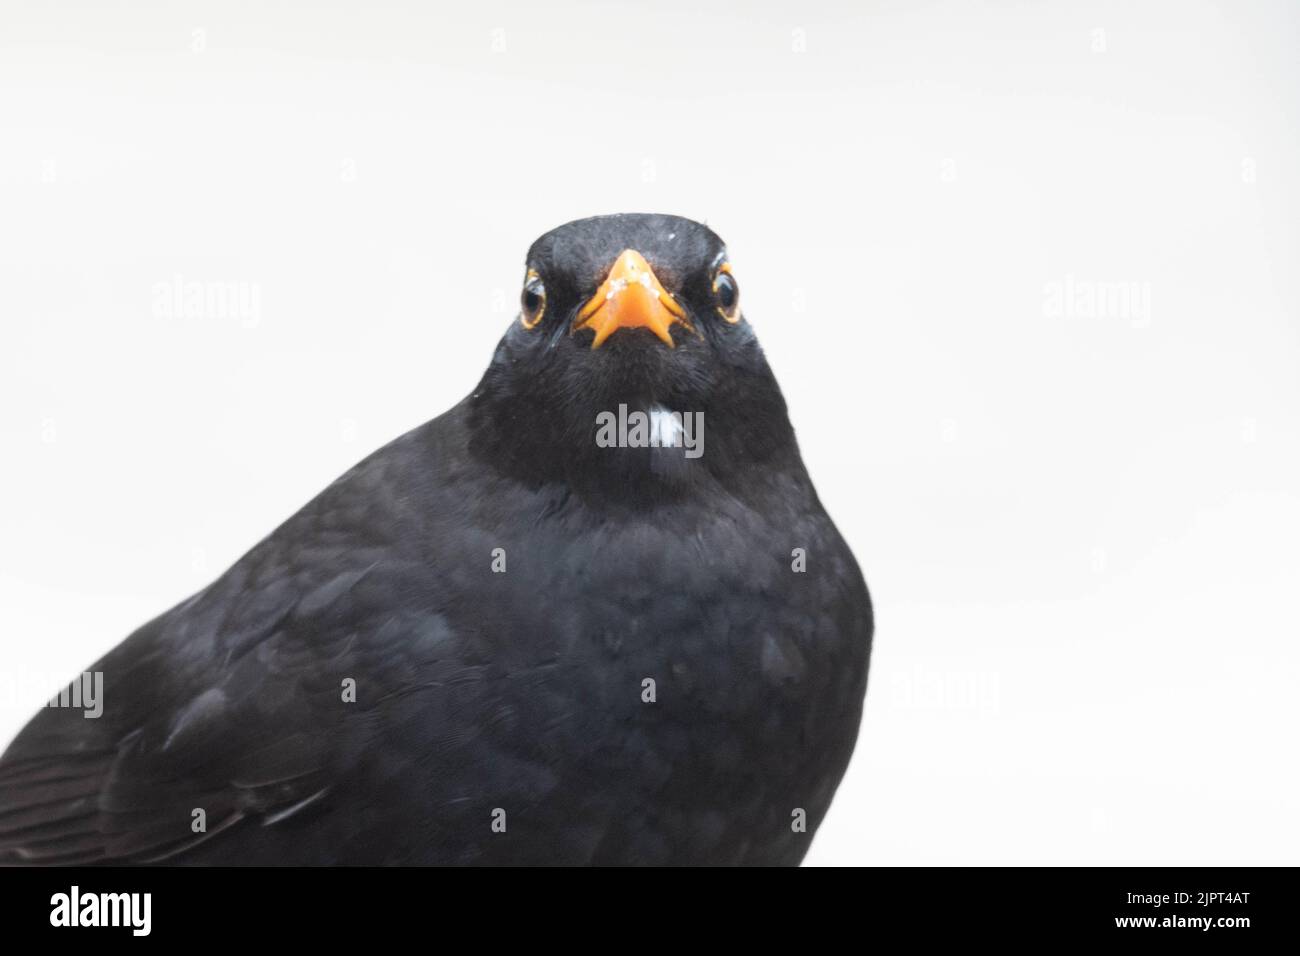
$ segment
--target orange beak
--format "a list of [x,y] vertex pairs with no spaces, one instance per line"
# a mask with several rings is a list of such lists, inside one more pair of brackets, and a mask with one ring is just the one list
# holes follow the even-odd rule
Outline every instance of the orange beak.
[[635,250],[627,249],[620,254],[600,288],[578,313],[572,330],[591,328],[596,332],[591,348],[596,349],[619,328],[647,327],[670,348],[674,345],[669,329],[677,321],[690,328],[685,311],[661,284],[642,255]]

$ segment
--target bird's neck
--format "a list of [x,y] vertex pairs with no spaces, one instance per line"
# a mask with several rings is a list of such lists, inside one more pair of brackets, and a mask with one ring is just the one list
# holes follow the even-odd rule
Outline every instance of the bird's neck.
[[772,476],[804,471],[783,402],[774,384],[770,394],[720,395],[688,404],[643,391],[560,401],[542,391],[506,387],[489,372],[465,404],[470,452],[479,460],[502,475],[530,486],[558,483],[593,504],[622,508],[648,509],[720,489],[740,499],[756,496],[772,485]]

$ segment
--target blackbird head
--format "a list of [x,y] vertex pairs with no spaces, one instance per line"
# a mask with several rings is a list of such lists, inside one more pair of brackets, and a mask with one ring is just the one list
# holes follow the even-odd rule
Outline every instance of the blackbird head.
[[[679,490],[703,479],[736,483],[744,467],[798,458],[783,398],[742,308],[739,281],[721,238],[705,225],[672,215],[622,214],[581,219],[558,227],[535,240],[527,254],[518,315],[499,344],[492,362],[471,400],[472,449],[518,477],[539,482],[562,479],[580,490],[608,487],[611,480]],[[610,446],[599,434],[611,416],[620,421],[635,411],[650,416],[652,432],[671,447],[647,447],[634,444]],[[703,436],[696,449],[670,445],[679,417],[693,425],[702,422]]]

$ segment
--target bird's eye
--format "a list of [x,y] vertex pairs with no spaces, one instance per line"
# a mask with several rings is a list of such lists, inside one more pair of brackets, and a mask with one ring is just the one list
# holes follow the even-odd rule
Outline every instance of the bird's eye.
[[729,263],[724,263],[719,269],[713,283],[713,290],[717,310],[722,317],[730,323],[736,323],[740,320],[738,284],[731,273],[731,269]]
[[521,311],[520,320],[524,328],[532,330],[539,323],[544,313],[546,304],[546,294],[544,285],[540,277],[535,270],[530,269],[527,274],[521,294]]

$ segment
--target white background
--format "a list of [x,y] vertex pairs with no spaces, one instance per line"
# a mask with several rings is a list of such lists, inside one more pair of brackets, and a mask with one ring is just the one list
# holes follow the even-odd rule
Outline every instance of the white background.
[[[1300,11],[1289,2],[628,4],[428,3],[2,3],[0,32],[0,737],[9,738],[51,692],[139,624],[202,586],[364,453],[453,404],[473,387],[512,314],[528,242],[557,223],[605,211],[665,211],[707,220],[729,241],[746,308],[785,391],[808,465],[827,507],[858,556],[876,600],[878,632],[861,743],[808,863],[1297,864],[1296,678],[1300,571],[1300,323],[1296,279]],[[167,314],[157,289],[178,281],[257,295],[257,314]],[[1136,299],[1089,308],[1087,294],[1123,285]]]

